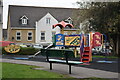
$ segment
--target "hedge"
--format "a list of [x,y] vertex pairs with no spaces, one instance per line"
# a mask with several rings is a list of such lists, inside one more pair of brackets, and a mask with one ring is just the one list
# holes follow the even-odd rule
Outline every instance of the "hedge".
[[[20,51],[16,53],[9,53],[4,50],[4,47],[2,47],[2,54],[10,54],[23,55],[32,55],[39,51],[41,49],[37,49],[32,47],[21,47]],[[0,47],[0,49],[1,49],[1,48]]]

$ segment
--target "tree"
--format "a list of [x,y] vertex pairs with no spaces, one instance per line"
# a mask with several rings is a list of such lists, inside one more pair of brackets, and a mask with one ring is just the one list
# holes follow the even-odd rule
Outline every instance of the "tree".
[[88,2],[84,3],[78,2],[76,3],[80,6],[80,10],[76,13],[74,13],[78,16],[80,17],[78,17],[74,16],[73,20],[76,22],[74,22],[76,27],[77,26],[80,24],[80,23],[86,21],[84,20],[88,20],[90,24],[88,27],[88,29],[91,25],[93,30],[94,29],[96,31],[98,31],[107,35],[108,37],[108,39],[113,46],[114,53],[117,53],[118,55],[120,48],[119,49],[120,31],[120,2]]

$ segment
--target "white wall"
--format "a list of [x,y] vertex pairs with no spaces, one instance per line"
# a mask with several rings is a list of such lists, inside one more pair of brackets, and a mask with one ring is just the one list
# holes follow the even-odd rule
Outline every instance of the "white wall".
[[[46,14],[46,15],[37,22],[36,23],[36,43],[41,43],[39,44],[46,43],[51,43],[52,41],[52,31],[56,31],[56,35],[58,33],[60,33],[60,29],[61,28],[57,27],[53,29],[52,30],[52,25],[56,24],[59,22],[49,13]],[[40,38],[41,40],[41,31],[45,31],[45,39],[44,43],[43,41],[41,42]],[[46,18],[50,18],[50,24],[46,24]]]

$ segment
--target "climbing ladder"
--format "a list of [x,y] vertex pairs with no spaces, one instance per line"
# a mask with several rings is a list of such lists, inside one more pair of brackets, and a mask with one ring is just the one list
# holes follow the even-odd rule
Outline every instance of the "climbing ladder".
[[81,55],[81,62],[89,63],[91,58],[91,54],[90,47],[84,47],[84,50],[82,54]]

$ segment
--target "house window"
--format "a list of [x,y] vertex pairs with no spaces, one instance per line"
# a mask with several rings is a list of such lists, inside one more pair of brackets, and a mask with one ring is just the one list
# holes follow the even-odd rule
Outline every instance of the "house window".
[[45,31],[42,31],[41,34],[41,40],[44,41],[45,39]]
[[16,34],[16,39],[17,41],[21,41],[21,31],[17,31]]
[[32,41],[33,33],[32,32],[28,32],[27,35],[28,39],[26,40],[31,41]]
[[22,25],[27,25],[28,23],[28,19],[25,15],[21,17],[20,20]]
[[22,19],[22,24],[27,24],[27,19]]
[[46,18],[46,24],[50,24],[50,20],[52,20],[50,18]]

